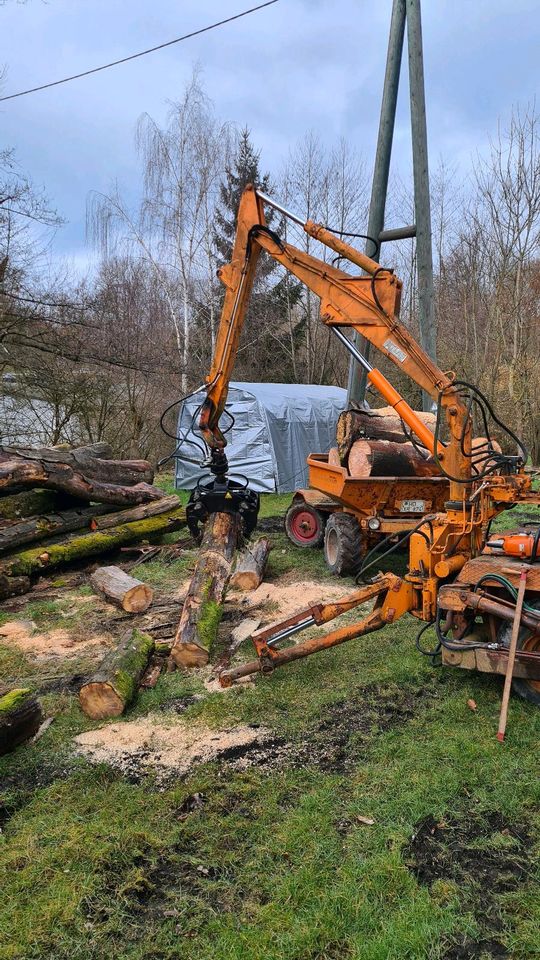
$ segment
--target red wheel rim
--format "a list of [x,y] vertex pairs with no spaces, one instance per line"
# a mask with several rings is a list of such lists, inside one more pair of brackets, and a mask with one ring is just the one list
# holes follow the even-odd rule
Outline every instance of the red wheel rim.
[[290,523],[291,531],[297,540],[304,543],[308,543],[315,539],[320,531],[319,523],[317,517],[307,510],[303,510],[294,514]]

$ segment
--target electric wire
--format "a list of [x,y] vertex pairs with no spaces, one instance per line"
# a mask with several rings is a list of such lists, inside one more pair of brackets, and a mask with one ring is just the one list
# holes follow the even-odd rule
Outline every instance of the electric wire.
[[54,81],[8,95],[0,97],[0,103],[10,100],[72,81],[110,68],[133,60],[174,45],[183,41],[205,33],[244,17],[278,2],[280,0],[266,0],[266,2],[214,23],[174,39],[136,53],[88,70]]

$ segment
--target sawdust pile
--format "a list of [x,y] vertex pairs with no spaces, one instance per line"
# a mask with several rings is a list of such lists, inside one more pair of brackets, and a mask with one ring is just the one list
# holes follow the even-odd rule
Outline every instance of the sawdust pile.
[[322,583],[312,580],[295,581],[285,585],[277,583],[262,582],[257,589],[247,594],[231,590],[228,594],[228,599],[239,602],[244,611],[261,608],[264,612],[265,607],[271,608],[269,619],[276,619],[276,616],[286,618],[305,608],[322,602],[327,603],[351,592],[349,587],[342,584]]
[[177,777],[186,774],[193,765],[216,760],[239,748],[262,743],[270,737],[271,733],[267,728],[255,726],[239,726],[222,730],[211,729],[200,725],[187,725],[183,723],[164,724],[149,716],[138,720],[114,723],[78,735],[75,739],[76,749],[94,763],[105,762],[126,774],[138,774],[152,770],[159,775],[173,772]]
[[111,638],[105,634],[96,634],[90,637],[77,635],[75,631],[62,628],[53,629],[43,633],[36,630],[35,624],[31,621],[25,620],[12,620],[0,626],[0,641],[12,644],[24,653],[29,655],[38,661],[75,656],[86,650],[90,650],[97,653],[106,650],[111,644]]

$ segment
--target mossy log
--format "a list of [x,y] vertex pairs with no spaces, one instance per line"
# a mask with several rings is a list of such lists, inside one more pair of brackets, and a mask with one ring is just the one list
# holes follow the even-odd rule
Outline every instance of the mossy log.
[[60,511],[67,509],[85,506],[85,503],[78,498],[67,495],[54,490],[43,490],[35,489],[21,492],[8,496],[1,496],[0,501],[0,518],[4,520],[18,520]]
[[171,659],[177,667],[200,667],[208,662],[212,646],[216,638],[222,611],[222,606],[239,538],[240,520],[237,514],[215,513],[210,515],[206,523],[195,570],[188,589],[174,643],[171,652]]
[[432,457],[426,459],[420,451],[411,443],[395,443],[385,440],[358,440],[352,445],[348,459],[348,469],[350,476],[356,479],[363,479],[371,477],[417,477],[439,476],[440,471]]
[[[336,431],[336,439],[341,465],[347,466],[349,453],[355,441],[362,439],[387,440],[396,443],[406,443],[408,438],[403,428],[403,423],[392,407],[387,406],[379,409],[355,410],[348,410],[341,413],[337,420]],[[433,431],[436,419],[435,414],[430,412],[416,411],[417,417]]]
[[79,692],[80,705],[85,714],[92,719],[103,719],[111,717],[120,716],[136,694],[140,680],[144,673],[154,649],[154,641],[149,635],[134,629],[104,659],[95,675],[87,682],[82,685]]
[[[104,504],[94,506],[55,512],[7,523],[0,522],[0,553],[13,551],[26,544],[38,541],[85,528],[94,528],[93,521],[101,515],[111,511],[112,507]],[[115,525],[113,512],[110,525]]]
[[93,588],[105,597],[109,601],[127,612],[143,612],[149,608],[153,598],[153,590],[141,581],[131,576],[115,565],[97,568],[90,576],[90,581]]
[[236,557],[235,569],[230,579],[230,587],[239,590],[255,590],[263,580],[267,561],[271,547],[269,539],[261,536],[253,545],[247,545]]
[[149,503],[139,505],[128,509],[103,516],[97,516],[90,524],[92,530],[102,530],[128,522],[132,522],[159,515],[169,511],[179,506],[179,502],[178,497],[171,495]]
[[37,576],[46,570],[64,566],[74,561],[111,552],[125,544],[157,536],[181,528],[185,522],[185,510],[178,506],[169,512],[132,523],[123,524],[107,530],[90,532],[63,541],[21,551],[14,555],[7,557],[0,562],[0,577]]
[[23,742],[35,735],[42,721],[42,711],[39,703],[29,689],[14,689],[0,697],[0,755],[7,753]]

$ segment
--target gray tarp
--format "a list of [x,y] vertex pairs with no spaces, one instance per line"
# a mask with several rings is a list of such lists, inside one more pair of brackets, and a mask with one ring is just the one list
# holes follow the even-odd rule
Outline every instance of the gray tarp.
[[[337,387],[310,385],[267,383],[236,383],[230,385],[227,408],[235,418],[234,426],[227,435],[227,454],[231,468],[231,475],[243,475],[249,478],[251,487],[260,492],[288,492],[307,485],[306,457],[310,453],[326,453],[335,443],[336,420],[346,405],[346,390]],[[208,470],[199,466],[203,454],[194,446],[183,443],[179,452],[181,459],[176,459],[176,488],[192,489],[199,478],[208,475]],[[180,410],[178,422],[178,436],[197,441],[190,428],[194,415],[203,398],[202,392],[185,402]],[[220,423],[223,430],[229,422],[225,415]]]

